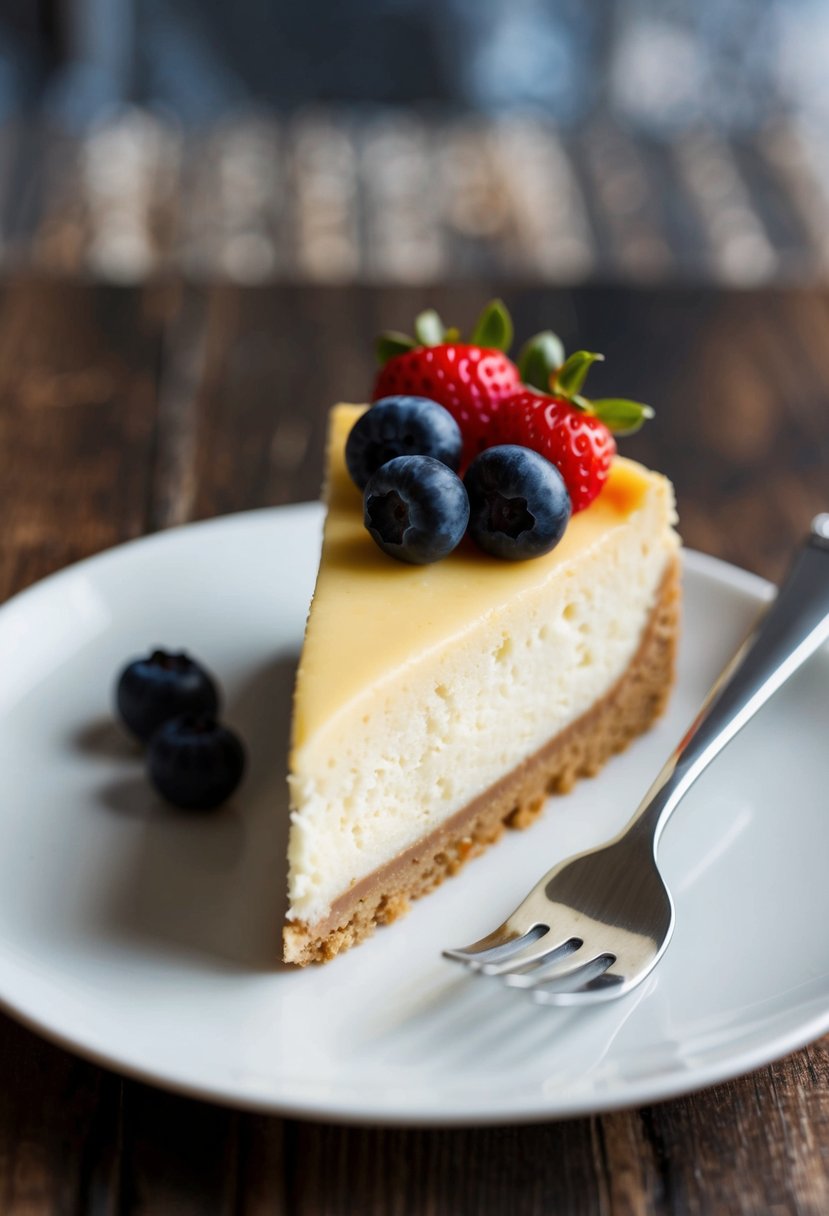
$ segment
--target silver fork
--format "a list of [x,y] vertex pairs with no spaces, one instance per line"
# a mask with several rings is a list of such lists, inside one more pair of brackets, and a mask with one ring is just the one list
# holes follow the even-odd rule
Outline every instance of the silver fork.
[[659,872],[656,856],[659,839],[668,817],[703,770],[773,694],[829,637],[829,513],[818,516],[778,595],[711,689],[700,711],[625,828],[608,843],[564,860],[547,873],[506,921],[482,939],[465,948],[445,950],[444,955],[486,975],[499,976],[509,986],[529,990],[538,1002],[559,1005],[590,1004],[622,996],[641,982],[652,971],[671,939],[675,916],[672,898]]

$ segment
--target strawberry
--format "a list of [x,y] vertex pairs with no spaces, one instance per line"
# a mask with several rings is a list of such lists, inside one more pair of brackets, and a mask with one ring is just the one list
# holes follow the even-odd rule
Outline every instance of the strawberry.
[[[558,367],[549,371],[549,359],[536,347],[534,355],[529,344],[524,349],[519,363],[526,378],[537,383],[548,382],[549,394],[527,386],[501,404],[499,436],[495,441],[521,444],[537,451],[558,467],[569,492],[574,513],[583,509],[595,499],[607,479],[616,444],[613,433],[633,433],[653,411],[640,403],[616,398],[591,401],[580,393],[592,362],[601,360],[604,356],[584,351],[576,352]],[[539,339],[549,344],[550,335],[539,335]]]
[[578,409],[563,397],[541,394],[530,388],[510,398],[504,407],[510,422],[503,429],[510,434],[507,441],[532,448],[557,466],[567,487],[574,512],[582,510],[598,495],[607,478],[612,458],[616,451],[616,443],[610,430],[599,418]]
[[501,403],[521,389],[521,377],[516,366],[505,354],[512,340],[512,323],[503,302],[496,300],[489,304],[477,322],[469,343],[462,343],[457,329],[446,330],[434,309],[420,314],[415,323],[415,339],[396,333],[384,334],[378,341],[377,352],[381,367],[375,381],[372,400],[404,394],[428,397],[442,405],[452,414],[460,427],[464,438],[463,468],[481,451],[497,442],[498,420]]

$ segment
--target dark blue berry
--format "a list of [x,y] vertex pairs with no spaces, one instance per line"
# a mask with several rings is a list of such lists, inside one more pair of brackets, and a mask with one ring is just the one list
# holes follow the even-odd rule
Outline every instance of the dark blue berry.
[[166,720],[184,713],[202,713],[217,714],[219,707],[219,694],[213,677],[199,664],[184,652],[170,653],[158,648],[148,656],[132,661],[120,674],[116,688],[116,703],[119,715],[126,726],[139,740],[146,741]]
[[212,715],[187,714],[167,720],[151,738],[147,757],[148,773],[153,784],[165,800],[180,808],[198,810],[213,809],[228,799],[240,783],[245,767],[245,751],[240,739],[228,728],[218,723]]
[[477,545],[491,555],[508,560],[519,560],[539,556],[553,549],[563,535],[571,514],[571,502],[564,482],[557,468],[534,450],[514,445],[502,445],[487,449],[472,461],[464,478],[470,505],[469,533]]
[[427,398],[411,396],[392,396],[379,400],[359,418],[353,427],[346,442],[345,457],[349,474],[360,489],[364,489],[369,479],[382,465],[399,456],[410,455],[429,455],[454,470],[458,470],[462,448],[462,435],[457,422],[444,407]]
[[364,490],[364,523],[373,538],[383,551],[401,561],[413,564],[424,564],[437,561],[449,554],[462,540],[469,518],[469,504],[463,483],[453,471],[432,456],[400,456],[386,463],[374,473]]

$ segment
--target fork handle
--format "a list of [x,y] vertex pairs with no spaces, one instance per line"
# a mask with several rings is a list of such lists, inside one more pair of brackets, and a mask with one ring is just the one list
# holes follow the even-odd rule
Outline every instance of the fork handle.
[[816,516],[808,536],[778,594],[710,691],[698,715],[667,762],[625,830],[650,833],[655,845],[671,812],[698,776],[787,679],[829,638],[829,513]]

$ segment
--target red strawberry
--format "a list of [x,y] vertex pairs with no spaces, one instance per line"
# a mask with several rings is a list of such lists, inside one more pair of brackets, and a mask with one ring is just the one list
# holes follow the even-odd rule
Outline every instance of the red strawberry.
[[[557,466],[567,486],[574,512],[584,509],[595,499],[607,479],[616,445],[612,432],[633,433],[653,412],[650,407],[624,399],[603,399],[592,401],[580,394],[590,365],[603,356],[580,350],[548,374],[548,352],[557,349],[549,341],[554,335],[540,335],[523,350],[520,364],[526,378],[539,386],[547,382],[550,394],[526,388],[501,405],[500,438],[494,442],[513,442],[533,448]],[[528,367],[533,367],[533,374],[528,374]]]
[[497,419],[501,402],[521,389],[521,374],[505,353],[512,339],[512,323],[501,301],[493,301],[484,311],[476,326],[470,343],[461,343],[456,330],[445,330],[435,311],[424,312],[417,319],[415,327],[417,342],[399,334],[384,335],[378,342],[378,354],[383,364],[374,384],[372,400],[403,394],[426,396],[444,406],[456,419],[464,437],[463,466],[485,448],[496,443]]
[[595,499],[607,479],[612,458],[616,451],[616,443],[610,430],[597,416],[584,412],[563,397],[550,396],[528,389],[510,398],[504,407],[507,423],[503,429],[510,437],[501,441],[516,443],[532,448],[557,466],[567,487],[574,512],[584,509]]

